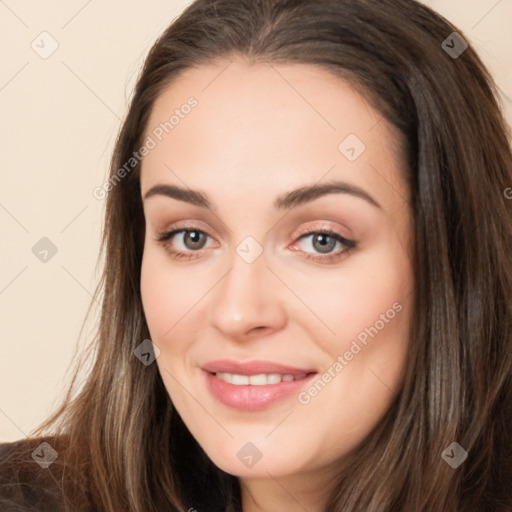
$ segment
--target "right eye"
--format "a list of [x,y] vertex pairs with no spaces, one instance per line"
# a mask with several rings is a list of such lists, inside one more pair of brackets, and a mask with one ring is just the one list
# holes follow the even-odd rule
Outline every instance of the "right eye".
[[[194,253],[199,252],[204,246],[209,235],[203,231],[192,227],[188,229],[181,228],[174,230],[160,232],[155,240],[164,246],[164,247],[171,256],[178,259],[190,259],[198,257]],[[181,245],[185,248],[177,249],[173,247],[175,237],[176,238],[181,239]]]

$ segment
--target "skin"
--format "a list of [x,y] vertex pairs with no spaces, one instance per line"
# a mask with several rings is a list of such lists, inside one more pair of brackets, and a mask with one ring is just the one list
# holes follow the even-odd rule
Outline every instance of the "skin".
[[[411,254],[413,226],[400,134],[346,82],[315,65],[250,63],[239,57],[188,70],[157,97],[146,131],[147,135],[193,95],[199,103],[144,157],[141,173],[141,197],[155,184],[170,184],[202,191],[214,206],[204,208],[158,194],[144,200],[146,231],[141,280],[142,301],[151,337],[161,352],[156,361],[170,398],[192,434],[217,466],[240,479],[244,511],[298,510],[321,511],[327,497],[330,479],[339,472],[342,458],[365,438],[385,415],[402,384],[408,344],[414,285]],[[217,401],[206,388],[201,364],[224,357],[243,361],[262,359],[325,372],[363,331],[373,325],[397,302],[402,308],[307,405],[294,395],[261,411],[238,411]],[[380,208],[355,195],[332,193],[288,210],[276,211],[272,203],[280,195],[302,186],[325,183],[338,179],[361,188],[380,204]],[[300,228],[316,233],[320,227],[328,227],[358,245],[349,252],[338,242],[327,253],[340,255],[339,259],[322,264],[323,253],[313,234],[300,240]],[[159,232],[178,228],[204,231],[208,234],[201,249],[181,233],[165,244],[156,241]],[[367,147],[355,161],[349,161],[337,147],[350,134],[356,134]],[[254,262],[248,264],[235,249],[248,236],[252,236],[264,250]],[[260,450],[262,458],[249,469],[236,455],[248,441]],[[194,255],[194,260],[173,259],[169,247]]]

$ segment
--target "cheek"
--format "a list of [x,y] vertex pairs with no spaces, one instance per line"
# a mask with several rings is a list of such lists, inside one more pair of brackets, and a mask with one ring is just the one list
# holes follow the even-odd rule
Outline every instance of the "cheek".
[[405,255],[392,251],[388,247],[365,255],[361,254],[351,260],[348,258],[345,265],[339,271],[325,272],[318,272],[312,280],[311,276],[300,278],[294,277],[294,290],[299,297],[303,297],[310,311],[307,315],[296,315],[299,322],[310,332],[314,326],[318,341],[332,358],[349,349],[353,339],[359,339],[361,347],[378,333],[379,338],[391,338],[398,343],[407,336],[408,306],[413,288],[411,263]]
[[175,292],[175,283],[171,283],[172,277],[166,273],[165,268],[156,258],[152,258],[151,251],[145,251],[144,254],[141,269],[141,297],[145,315],[152,338],[155,341],[163,336],[168,329],[172,327],[172,318],[169,317],[169,312],[174,310],[174,307],[178,305]]
[[161,352],[156,361],[166,388],[176,406],[182,408],[187,406],[187,397],[179,383],[185,382],[194,376],[189,371],[197,365],[197,361],[191,358],[193,354],[191,350],[196,340],[202,337],[200,331],[204,329],[204,310],[208,303],[208,293],[218,280],[218,270],[207,265],[195,268],[171,262],[167,253],[161,248],[149,246],[144,252],[141,267],[141,300],[151,339]]
[[188,340],[192,339],[192,328],[194,323],[190,323],[192,305],[197,302],[197,288],[188,284],[183,272],[171,266],[164,251],[151,247],[144,251],[141,269],[141,296],[143,308],[151,339],[160,351],[160,356],[155,360],[168,393],[171,397],[175,406],[183,408],[188,404],[179,383],[185,381],[183,361],[187,358]]
[[202,286],[197,276],[190,272],[184,271],[182,267],[170,264],[169,258],[163,249],[149,247],[144,253],[141,268],[141,297],[144,311],[150,332],[155,341],[169,339],[178,328],[183,328],[189,319],[189,312],[194,304],[196,304],[207,289],[206,285]]

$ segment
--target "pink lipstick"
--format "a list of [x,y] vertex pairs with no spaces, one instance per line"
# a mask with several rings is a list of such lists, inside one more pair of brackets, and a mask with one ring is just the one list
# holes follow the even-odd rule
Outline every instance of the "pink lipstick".
[[261,361],[239,362],[232,360],[217,360],[205,364],[202,368],[205,374],[207,387],[215,398],[225,405],[236,409],[249,411],[260,410],[270,406],[288,397],[296,395],[301,389],[307,385],[318,372],[314,369],[308,368],[298,368],[269,361]]

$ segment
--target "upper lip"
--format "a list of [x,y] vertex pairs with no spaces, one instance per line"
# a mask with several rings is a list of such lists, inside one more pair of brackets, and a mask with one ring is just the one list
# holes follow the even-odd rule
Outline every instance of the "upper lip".
[[219,360],[211,361],[202,366],[202,369],[211,373],[222,372],[243,375],[248,375],[269,374],[273,373],[278,374],[289,374],[295,376],[311,373],[316,373],[316,370],[312,369],[297,368],[282,364],[263,360],[258,360],[243,362],[225,359]]

